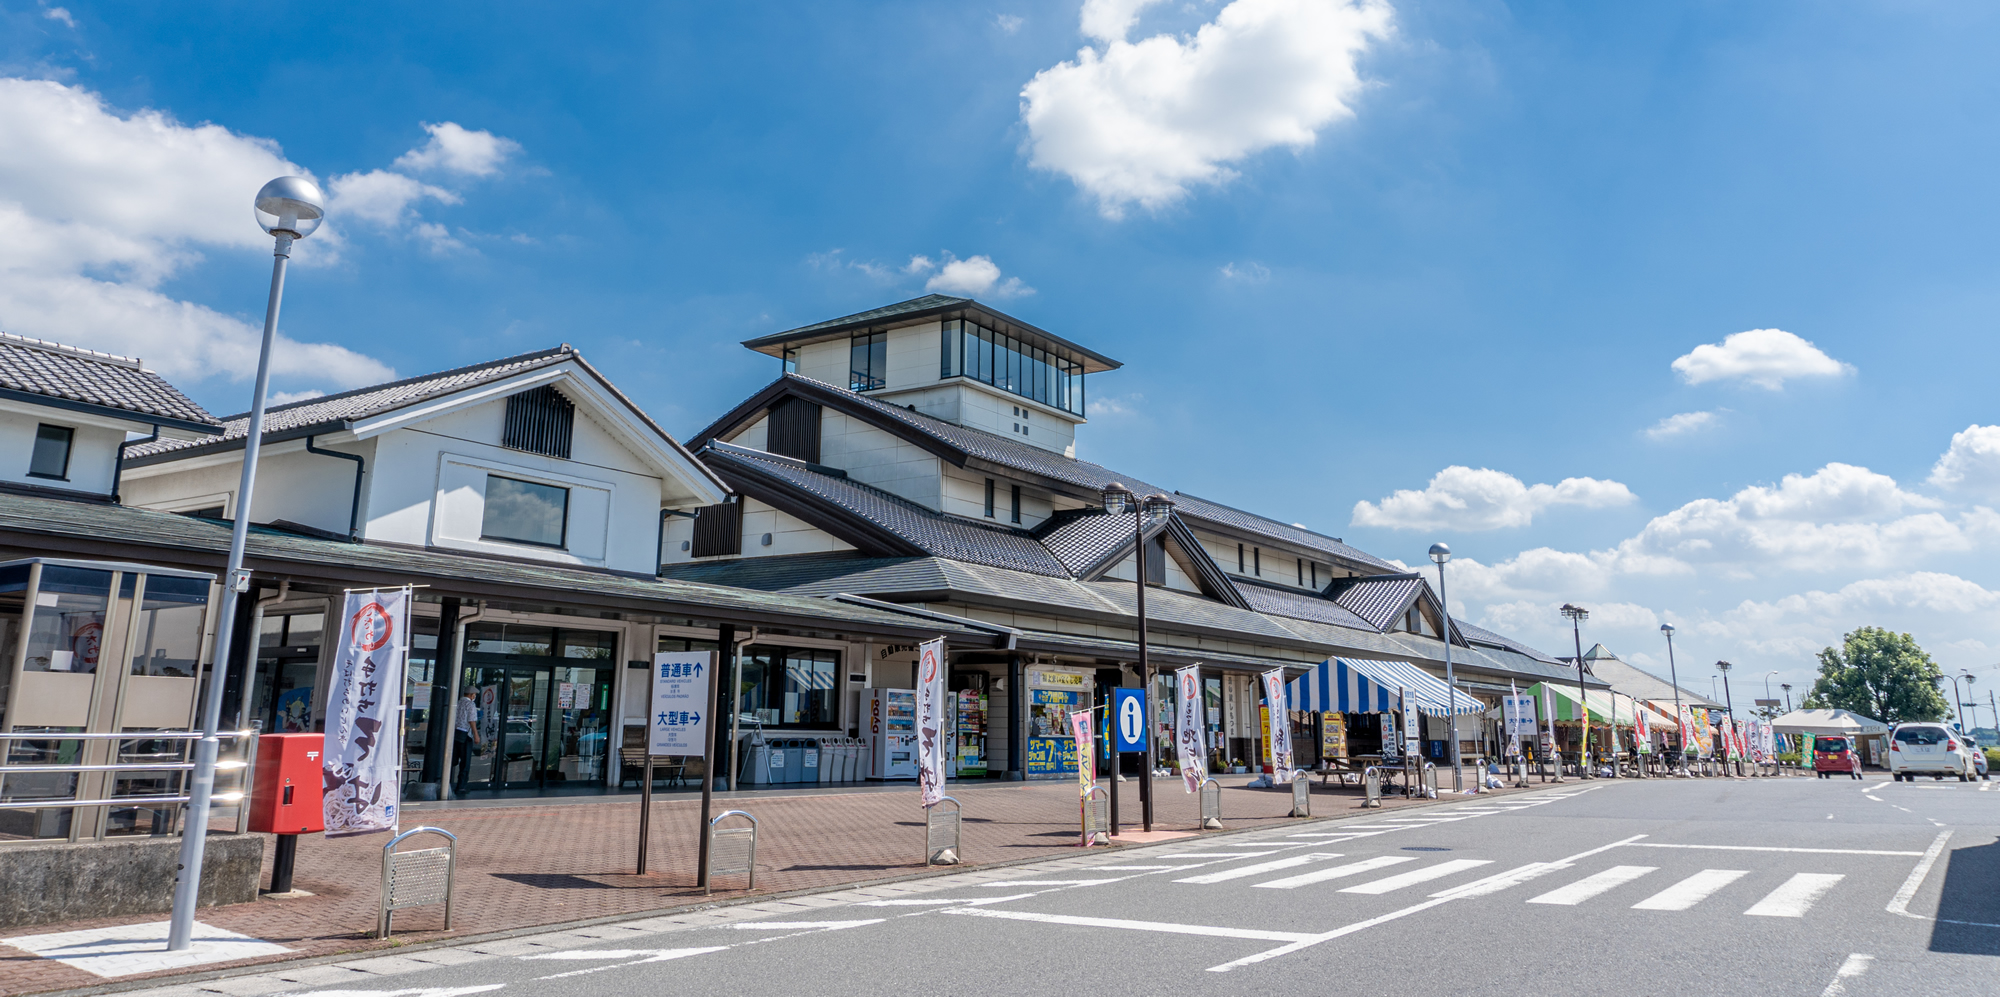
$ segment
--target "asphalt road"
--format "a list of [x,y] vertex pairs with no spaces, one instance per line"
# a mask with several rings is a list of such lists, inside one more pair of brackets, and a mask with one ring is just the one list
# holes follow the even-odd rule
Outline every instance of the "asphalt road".
[[205,988],[235,995],[669,995],[750,994],[1323,995],[1580,994],[1987,995],[2000,983],[2000,793],[1987,784],[1793,779],[1568,782],[1505,798],[1471,798],[1425,810],[1110,851],[1072,861],[956,875],[794,900],[340,963],[157,990],[182,995]]

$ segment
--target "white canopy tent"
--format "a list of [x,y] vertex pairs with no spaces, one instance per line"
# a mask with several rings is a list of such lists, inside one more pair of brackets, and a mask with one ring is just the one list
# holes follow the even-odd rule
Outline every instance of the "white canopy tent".
[[1774,732],[1794,735],[1809,732],[1819,735],[1844,735],[1852,737],[1861,736],[1886,735],[1890,729],[1887,724],[1846,710],[1836,709],[1800,709],[1781,716],[1772,721]]

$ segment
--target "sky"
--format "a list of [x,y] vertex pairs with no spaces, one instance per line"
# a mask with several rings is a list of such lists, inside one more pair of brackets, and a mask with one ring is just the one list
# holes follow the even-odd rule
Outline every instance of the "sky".
[[267,178],[303,173],[328,189],[330,222],[300,245],[287,289],[273,389],[290,400],[571,342],[673,433],[687,435],[776,376],[777,361],[740,348],[741,340],[935,291],[970,296],[1126,363],[1093,379],[1078,455],[1154,482],[1307,526],[1415,567],[1444,540],[1453,613],[1561,654],[1574,642],[1557,607],[1589,607],[1581,637],[1649,670],[1669,670],[1660,623],[1676,624],[1674,670],[1701,691],[1727,659],[1736,696],[1763,697],[1765,682],[1810,686],[1818,651],[1865,624],[1911,632],[1949,672],[1972,671],[1981,703],[2000,678],[2000,419],[1988,384],[2000,358],[1995,328],[2000,7],[1935,3],[1601,4],[1275,0],[652,5],[109,5],[0,1],[0,330],[141,357],[217,414],[246,410],[270,262],[247,202]]

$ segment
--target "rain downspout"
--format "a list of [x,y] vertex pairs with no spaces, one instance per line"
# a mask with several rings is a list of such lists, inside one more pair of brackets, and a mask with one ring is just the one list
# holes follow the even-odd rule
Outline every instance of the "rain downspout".
[[359,505],[365,470],[365,459],[360,455],[316,448],[314,442],[317,435],[309,435],[306,440],[305,450],[312,454],[353,461],[356,466],[350,512],[350,521],[347,536],[350,542],[358,541],[358,525]]
[[121,502],[120,493],[123,466],[126,458],[126,449],[132,446],[156,442],[160,437],[160,425],[153,423],[151,436],[121,442],[117,449],[114,475],[109,493],[114,504]]

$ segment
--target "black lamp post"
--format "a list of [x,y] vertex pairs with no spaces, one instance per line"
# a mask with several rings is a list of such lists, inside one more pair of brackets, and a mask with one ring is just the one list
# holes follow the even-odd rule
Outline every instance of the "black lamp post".
[[[1155,759],[1156,726],[1152,711],[1154,698],[1153,679],[1148,656],[1147,617],[1145,599],[1147,572],[1145,533],[1147,518],[1163,517],[1171,512],[1176,503],[1171,497],[1156,493],[1141,499],[1121,483],[1111,482],[1101,492],[1106,513],[1118,516],[1129,510],[1134,514],[1135,542],[1135,579],[1139,671],[1144,703],[1147,708],[1146,729],[1147,737],[1140,786],[1142,802],[1142,829],[1151,833],[1154,809],[1152,782]],[[1113,781],[1117,778],[1118,760],[1113,736]]]
[[1669,651],[1670,667],[1670,676],[1674,689],[1676,712],[1675,724],[1677,731],[1677,742],[1681,755],[1681,759],[1684,766],[1686,758],[1684,710],[1682,705],[1681,692],[1678,686],[1677,675],[1672,639],[1676,629],[1671,623],[1662,623],[1660,630],[1666,639]]
[[[1964,720],[1963,709],[1974,703],[1967,703],[1962,700],[1962,696],[1957,683],[1961,677],[1966,680],[1968,688],[1976,680],[1975,676],[1967,672],[1962,671],[1952,676],[1954,691],[1954,703],[1953,714],[1958,723],[1959,728],[1963,733],[1968,728]],[[1972,728],[1977,728],[1975,719]]]
[[1792,688],[1792,684],[1788,683],[1781,683],[1780,687],[1785,694],[1786,712],[1788,715],[1792,710],[1792,706],[1790,698],[1790,692]]
[[1584,662],[1580,642],[1580,622],[1588,618],[1588,610],[1572,604],[1564,604],[1560,610],[1562,615],[1572,622],[1576,653],[1576,661],[1579,684],[1579,710],[1582,716],[1582,733],[1579,756],[1579,776],[1585,779],[1592,777],[1589,771],[1589,711],[1584,687],[1585,681]]
[[[1732,730],[1736,724],[1733,715],[1733,700],[1730,695],[1728,673],[1733,665],[1728,661],[1718,660],[1715,665],[1721,673],[1725,698],[1725,715],[1729,719]],[[1723,751],[1723,758],[1726,764],[1730,757],[1730,748],[1725,740]]]

